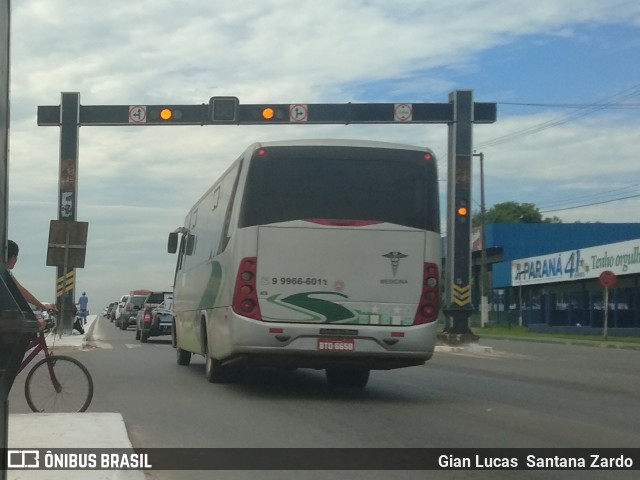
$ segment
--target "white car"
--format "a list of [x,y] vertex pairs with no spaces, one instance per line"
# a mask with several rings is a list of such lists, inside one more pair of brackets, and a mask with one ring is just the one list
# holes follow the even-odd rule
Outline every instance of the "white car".
[[119,320],[122,312],[127,301],[129,297],[128,293],[127,295],[123,295],[120,299],[117,306],[115,316],[115,323],[116,327],[120,327],[120,323]]

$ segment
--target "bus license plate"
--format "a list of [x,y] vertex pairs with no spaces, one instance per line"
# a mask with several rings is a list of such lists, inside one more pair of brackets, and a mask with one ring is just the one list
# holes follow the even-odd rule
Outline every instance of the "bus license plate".
[[325,352],[350,352],[355,351],[355,344],[354,339],[346,338],[319,338],[317,342],[317,350]]

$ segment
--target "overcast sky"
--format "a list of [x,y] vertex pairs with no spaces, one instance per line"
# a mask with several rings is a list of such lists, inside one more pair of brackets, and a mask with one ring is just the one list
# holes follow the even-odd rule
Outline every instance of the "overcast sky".
[[[179,2],[164,0],[13,0],[12,7],[9,237],[21,245],[21,256],[13,274],[44,302],[55,300],[55,268],[45,266],[49,221],[58,218],[59,127],[37,127],[37,106],[60,104],[60,92],[79,92],[82,105],[199,104],[216,95],[236,95],[242,103],[444,102],[453,89],[473,89],[476,102],[498,102],[498,122],[474,127],[474,149],[485,154],[485,182],[487,207],[503,201],[532,202],[547,216],[558,216],[565,222],[637,222],[640,218],[640,169],[637,156],[640,139],[640,3],[623,0],[393,0],[183,0]],[[166,253],[167,234],[182,224],[189,208],[242,151],[252,142],[300,138],[353,138],[391,141],[431,147],[438,154],[442,193],[446,193],[447,127],[443,125],[312,126],[82,127],[80,134],[77,220],[90,222],[85,268],[77,271],[76,293],[87,292],[93,314],[133,288],[171,289],[176,258]],[[478,167],[474,172],[474,211],[479,209]]]

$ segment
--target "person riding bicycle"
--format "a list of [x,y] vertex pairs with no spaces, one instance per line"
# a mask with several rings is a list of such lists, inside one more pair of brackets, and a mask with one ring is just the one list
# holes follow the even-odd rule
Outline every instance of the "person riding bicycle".
[[[15,284],[26,301],[37,308],[41,311],[49,311],[57,314],[57,307],[53,304],[45,304],[41,302],[28,290],[20,284],[11,271],[15,266],[17,262],[19,252],[19,248],[16,242],[8,239],[7,246],[7,259],[5,265]],[[43,319],[39,318],[38,320],[40,329],[45,329],[46,323]]]
[[83,292],[82,295],[77,303],[77,304],[79,308],[79,316],[83,319],[83,323],[86,324],[86,318],[88,314],[88,297],[87,297],[85,292]]

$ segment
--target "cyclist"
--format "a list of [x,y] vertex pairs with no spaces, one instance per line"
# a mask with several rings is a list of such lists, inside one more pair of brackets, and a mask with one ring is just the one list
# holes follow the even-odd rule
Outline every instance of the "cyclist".
[[[56,313],[58,308],[53,304],[45,304],[39,301],[35,296],[19,283],[15,277],[9,272],[15,284],[26,301],[37,308],[41,311],[49,311]],[[19,248],[16,242],[8,239],[7,246],[7,257],[6,266],[7,270],[11,271],[17,262],[19,252]],[[38,318],[40,328],[44,328],[46,324],[43,319]]]

